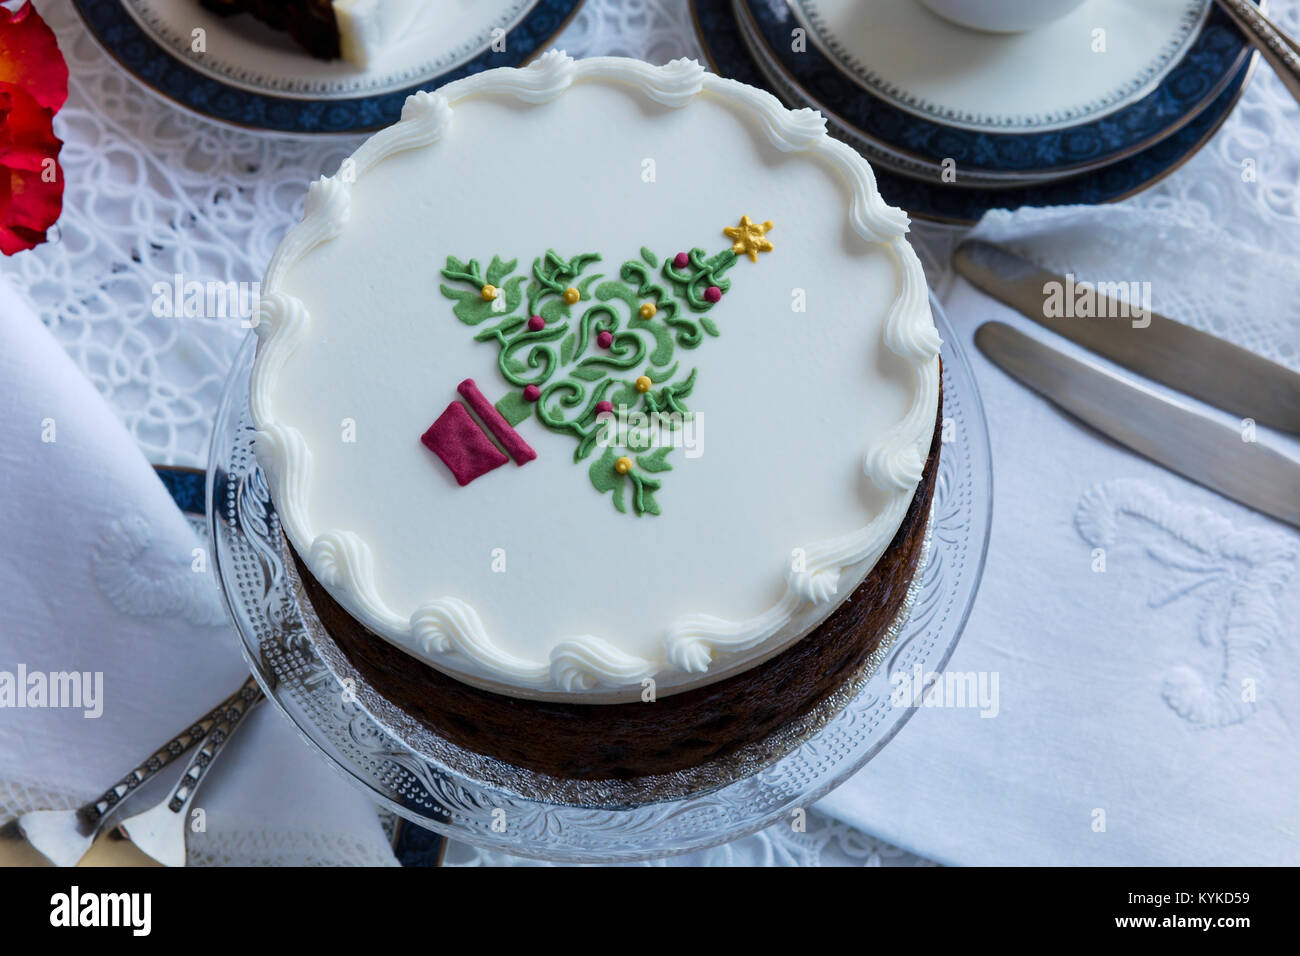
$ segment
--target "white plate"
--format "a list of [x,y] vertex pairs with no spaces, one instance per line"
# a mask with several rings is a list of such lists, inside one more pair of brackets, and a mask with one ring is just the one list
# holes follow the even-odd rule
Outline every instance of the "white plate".
[[428,0],[375,65],[364,69],[340,60],[324,61],[312,57],[288,36],[243,13],[225,18],[203,8],[198,0],[71,0],[93,37],[135,79],[156,94],[212,120],[237,127],[286,134],[354,134],[379,129],[397,120],[406,96],[488,68],[521,66],[551,45],[583,0]]
[[[404,37],[386,51],[380,63],[364,69],[340,60],[324,61],[311,56],[285,33],[271,28],[247,14],[224,17],[202,7],[196,0],[123,0],[123,5],[140,27],[159,45],[184,60],[197,71],[231,86],[255,92],[315,99],[346,98],[401,89],[448,70],[490,45],[497,31],[507,31],[528,12],[536,0],[432,0],[415,17]],[[195,30],[203,30],[203,52],[195,51]]]

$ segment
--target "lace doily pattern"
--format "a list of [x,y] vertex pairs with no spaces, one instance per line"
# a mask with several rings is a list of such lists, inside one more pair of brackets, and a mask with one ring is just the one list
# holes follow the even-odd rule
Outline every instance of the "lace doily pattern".
[[[303,139],[264,136],[217,126],[163,101],[136,84],[87,35],[69,0],[36,0],[57,35],[71,71],[69,101],[55,121],[66,144],[61,159],[67,178],[64,212],[48,244],[2,262],[10,277],[155,463],[202,466],[223,378],[246,331],[239,316],[158,316],[159,294],[170,294],[178,281],[255,283],[281,236],[299,217],[308,182],[331,172],[359,145],[360,137]],[[1147,215],[1202,235],[1264,250],[1279,269],[1300,260],[1300,108],[1268,68],[1257,69],[1235,112],[1208,146],[1160,184],[1124,202],[1136,221]],[[699,54],[688,0],[588,0],[556,43],[575,56],[606,54],[637,56],[656,63]],[[1271,315],[1253,306],[1251,285],[1228,267],[1214,296],[1173,289],[1156,306],[1293,365],[1300,361],[1295,305]],[[814,825],[811,817],[807,834],[777,834],[778,826],[749,839],[765,846],[754,861],[807,863],[826,859],[830,846],[858,840],[857,860],[886,862],[896,853],[853,831],[819,841],[813,833],[837,833],[841,824]],[[935,289],[942,294],[952,280],[948,258],[961,233],[918,223],[911,234]],[[1285,29],[1300,34],[1300,1],[1273,0],[1270,11]],[[727,862],[733,847],[709,851],[710,861]],[[18,805],[10,782],[5,810]],[[1195,249],[1170,249],[1170,258],[1193,254]],[[504,862],[488,854],[478,854],[477,862]]]

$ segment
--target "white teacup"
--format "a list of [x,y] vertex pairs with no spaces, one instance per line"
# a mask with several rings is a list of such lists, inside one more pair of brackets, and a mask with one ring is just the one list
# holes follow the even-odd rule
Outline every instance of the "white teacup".
[[937,15],[963,26],[978,30],[1003,33],[1020,32],[1036,28],[1064,16],[1082,4],[1085,0],[918,0]]

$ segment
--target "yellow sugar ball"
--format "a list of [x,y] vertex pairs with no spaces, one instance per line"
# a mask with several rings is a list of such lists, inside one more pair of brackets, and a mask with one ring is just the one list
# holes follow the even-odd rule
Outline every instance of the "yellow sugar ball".
[[632,469],[632,462],[630,458],[626,457],[621,457],[616,460],[614,467],[619,474],[626,474]]
[[657,312],[657,306],[653,303],[648,302],[640,306],[639,310],[639,314],[642,319],[647,320],[652,319]]
[[569,287],[564,291],[563,296],[565,302],[569,304],[574,304],[578,302],[580,298],[579,290],[574,287]]
[[648,391],[652,386],[652,380],[647,376],[643,375],[636,378],[635,385],[637,391],[643,393]]
[[481,289],[481,295],[483,300],[490,301],[496,298],[498,294],[498,291],[496,287],[490,284],[485,284]]

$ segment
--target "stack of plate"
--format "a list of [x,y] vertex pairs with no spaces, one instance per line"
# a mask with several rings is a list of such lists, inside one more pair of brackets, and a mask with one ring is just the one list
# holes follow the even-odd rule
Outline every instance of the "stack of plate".
[[792,108],[812,107],[826,116],[830,131],[872,160],[885,198],[921,218],[957,223],[974,222],[989,208],[1115,201],[1146,187],[1179,166],[1217,130],[1236,102],[1255,62],[1250,46],[1211,0],[1087,0],[1063,18],[1024,33],[996,34],[968,29],[937,16],[918,0],[692,0],[701,43],[716,72],[771,90]]

